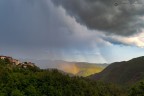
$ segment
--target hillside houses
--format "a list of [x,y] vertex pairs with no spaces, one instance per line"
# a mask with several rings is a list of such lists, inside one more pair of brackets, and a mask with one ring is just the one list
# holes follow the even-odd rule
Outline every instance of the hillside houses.
[[18,66],[25,68],[30,67],[36,67],[34,63],[30,62],[22,62],[24,63],[20,63]]
[[12,63],[16,65],[17,65],[21,62],[20,61],[11,57],[7,56],[0,56],[0,59],[7,59]]
[[9,56],[0,56],[0,59],[6,60],[5,59],[9,60],[10,63],[17,66],[25,68],[30,67],[35,67],[35,64],[31,62],[20,62],[20,61]]

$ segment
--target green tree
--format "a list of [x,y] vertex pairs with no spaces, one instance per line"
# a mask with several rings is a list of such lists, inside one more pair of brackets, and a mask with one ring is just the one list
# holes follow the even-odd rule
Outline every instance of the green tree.
[[11,63],[9,59],[7,58],[4,59],[5,63],[6,64],[10,64]]
[[135,85],[135,86],[130,89],[129,96],[144,96],[144,82],[139,82],[139,83]]
[[35,87],[33,85],[29,85],[25,90],[25,92],[26,96],[39,96],[39,94]]
[[24,96],[24,95],[20,90],[16,89],[12,91],[11,96]]

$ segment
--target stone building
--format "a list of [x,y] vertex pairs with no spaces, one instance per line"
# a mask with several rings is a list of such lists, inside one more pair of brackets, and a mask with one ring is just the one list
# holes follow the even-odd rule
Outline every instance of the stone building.
[[12,63],[16,65],[20,64],[20,61],[16,59],[12,59]]
[[16,65],[17,65],[21,62],[19,60],[15,59],[11,58],[13,57],[5,56],[0,56],[0,59],[7,59],[12,63]]
[[0,59],[6,59],[6,58],[10,60],[11,62],[12,58],[13,57],[5,56],[0,56]]

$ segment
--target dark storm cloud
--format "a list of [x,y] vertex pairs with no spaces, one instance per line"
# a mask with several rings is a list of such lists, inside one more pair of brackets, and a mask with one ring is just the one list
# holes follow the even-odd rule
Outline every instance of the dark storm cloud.
[[[140,22],[139,17],[143,16],[143,12],[142,8],[138,7],[132,11],[130,8],[120,7],[114,7],[111,0],[69,0],[0,0],[0,54],[3,55],[13,56],[16,58],[42,59],[63,60],[77,61],[96,62],[106,62],[105,57],[114,58],[110,53],[108,57],[106,51],[110,51],[107,48],[112,45],[109,49],[116,45],[119,45],[122,41],[128,41],[123,44],[133,44],[133,40],[129,39],[128,37],[122,38],[118,38],[114,35],[114,37],[108,36],[102,33],[103,31],[108,34],[111,33],[111,34],[130,35],[138,29],[140,30],[143,26],[142,19]],[[136,40],[136,44],[144,46],[143,41],[140,42],[137,38]],[[54,5],[51,1],[58,5],[62,5],[64,7],[58,7]],[[95,29],[97,30],[91,30],[88,28]],[[87,25],[88,27],[84,26],[83,25]],[[136,52],[132,50],[132,52]],[[105,49],[102,48],[105,47]]]
[[[65,25],[61,23],[58,19],[54,24],[53,18],[57,18],[53,12],[52,12],[53,10],[46,6],[49,6],[45,3],[48,3],[44,0],[38,1],[40,0],[15,0],[11,1],[7,0],[1,0],[0,7],[1,12],[0,19],[0,33],[1,31],[0,40],[1,44],[5,44],[9,45],[10,44],[16,46],[14,45],[35,46],[42,46],[47,45],[51,46],[59,41],[60,41],[59,44],[63,41],[62,38],[65,39],[66,36],[62,37],[61,33],[57,31],[59,31],[58,28],[54,28],[56,27],[60,27]],[[62,26],[57,26],[60,25]],[[54,38],[57,37],[59,38]],[[61,40],[56,40],[59,39]]]
[[[0,46],[21,46],[21,48],[30,47],[50,49],[52,48],[54,50],[60,49],[75,48],[80,48],[88,46],[91,42],[90,38],[86,39],[80,39],[80,37],[76,35],[78,31],[74,31],[75,28],[70,28],[77,24],[74,19],[66,15],[63,9],[57,8],[48,0],[15,0],[11,1],[7,0],[0,0],[0,41],[1,45]],[[71,24],[71,22],[73,23],[75,24]]]
[[[142,19],[139,18],[144,15],[144,8],[143,1],[137,0],[134,1],[134,0],[131,2],[131,0],[124,0],[122,1],[127,3],[125,4],[121,4],[123,2],[120,0],[52,0],[55,4],[59,6],[59,5],[64,7],[67,11],[67,13],[76,18],[76,20],[82,24],[86,25],[88,28],[93,29],[99,30],[103,31],[108,34],[114,34],[118,35],[127,36],[132,35],[136,33],[141,32],[141,30],[144,26],[144,23]],[[137,1],[138,4],[132,5],[130,5],[136,2]],[[116,3],[120,4],[118,6],[113,5]],[[139,3],[142,2],[141,4]]]

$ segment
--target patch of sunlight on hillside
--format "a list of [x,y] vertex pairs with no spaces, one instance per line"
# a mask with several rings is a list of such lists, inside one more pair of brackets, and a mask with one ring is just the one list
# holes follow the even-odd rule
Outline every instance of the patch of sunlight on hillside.
[[57,68],[67,73],[70,73],[75,75],[80,71],[79,67],[74,64],[63,64],[59,65],[59,68]]
[[69,63],[62,63],[64,64],[59,64],[58,69],[64,71],[64,72],[79,76],[84,76],[84,77],[97,73],[101,72],[104,68],[105,67],[101,67],[97,65],[91,64],[79,64],[73,63],[67,64]]
[[84,77],[97,73],[101,72],[104,68],[99,67],[95,67],[93,68],[81,68],[80,71],[76,74],[79,76],[84,76]]

